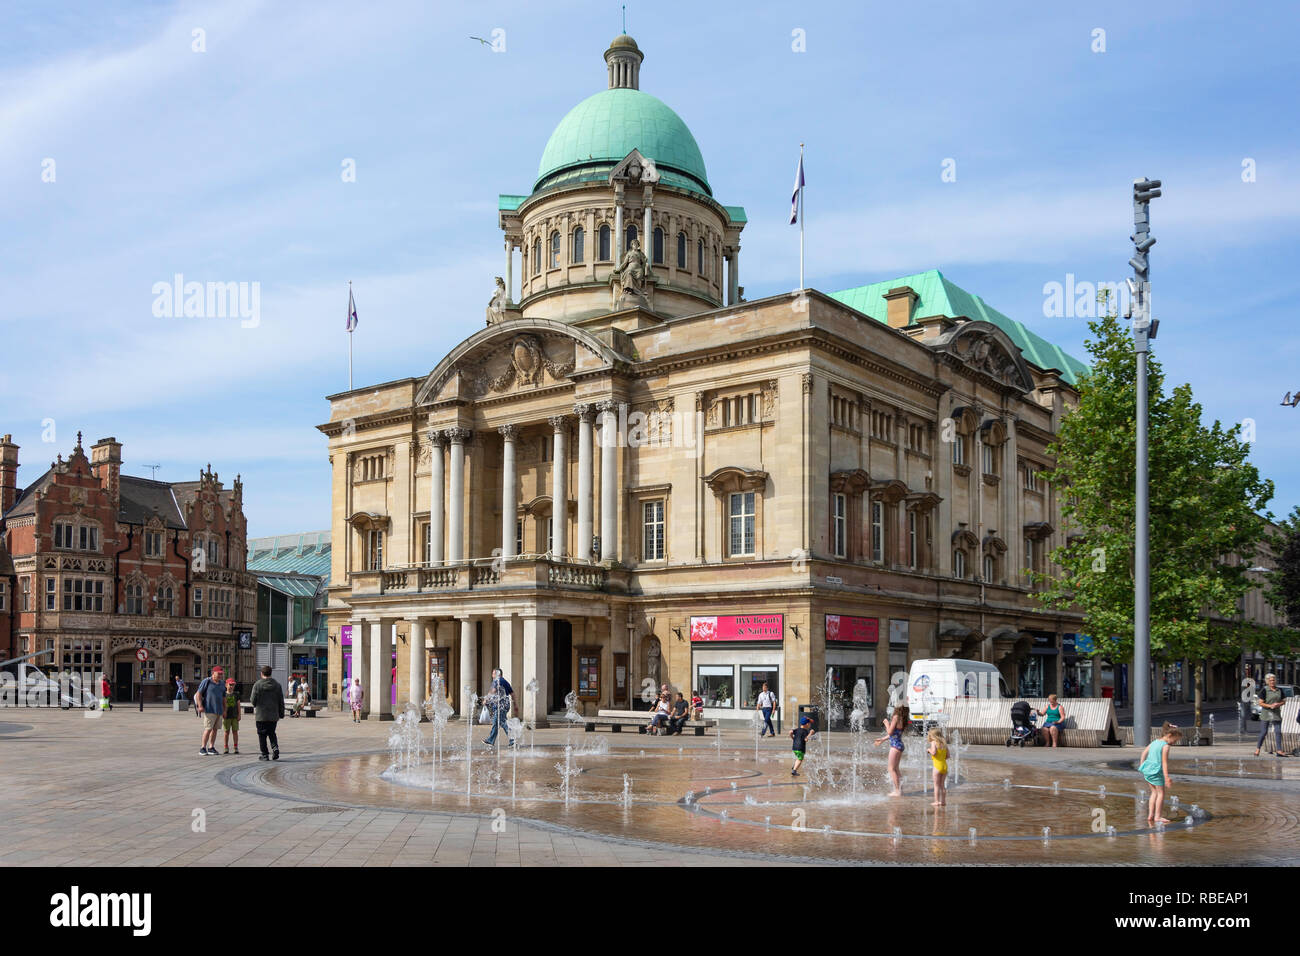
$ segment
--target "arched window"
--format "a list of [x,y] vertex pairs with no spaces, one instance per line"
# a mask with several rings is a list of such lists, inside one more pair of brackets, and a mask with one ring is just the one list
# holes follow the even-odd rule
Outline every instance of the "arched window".
[[140,615],[144,613],[143,590],[141,583],[128,583],[125,588],[126,604],[126,614]]
[[705,274],[704,245],[703,240],[697,240],[697,273],[703,278]]
[[664,264],[664,233],[662,228],[655,228],[653,232],[653,262],[656,264]]
[[631,243],[638,238],[638,231],[636,225],[628,225],[626,229],[626,234],[625,251],[631,248]]
[[966,552],[959,548],[954,550],[953,555],[953,572],[955,577],[964,579],[966,576]]
[[987,553],[983,556],[982,563],[982,576],[985,583],[991,583],[995,581],[996,562],[993,555]]
[[575,264],[581,264],[584,260],[584,240],[585,236],[583,228],[580,226],[573,231],[572,254],[572,262]]
[[677,239],[677,268],[685,270],[687,267],[687,235],[683,232],[679,232]]
[[534,241],[533,254],[533,270],[535,276],[541,273],[542,252],[541,241],[539,237]]
[[599,230],[598,237],[598,261],[609,261],[611,258],[611,231],[608,225],[602,225]]
[[554,269],[558,269],[560,264],[561,242],[561,237],[558,231],[551,233],[550,242],[550,249],[549,268]]

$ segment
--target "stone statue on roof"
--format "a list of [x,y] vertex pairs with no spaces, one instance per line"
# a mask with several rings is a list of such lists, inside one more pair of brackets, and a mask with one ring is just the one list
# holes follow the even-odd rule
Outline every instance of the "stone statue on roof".
[[633,239],[618,268],[611,271],[609,279],[615,308],[628,304],[645,305],[645,283],[648,262],[637,239]]
[[504,279],[498,275],[495,279],[495,291],[487,306],[486,322],[489,326],[504,320],[505,311],[508,304],[508,295]]

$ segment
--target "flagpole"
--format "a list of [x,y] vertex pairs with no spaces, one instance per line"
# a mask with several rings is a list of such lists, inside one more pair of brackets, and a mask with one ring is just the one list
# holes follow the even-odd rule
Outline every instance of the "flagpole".
[[[799,214],[800,236],[800,290],[804,290],[804,221],[805,217],[804,206],[804,187],[801,183],[799,190]],[[804,149],[804,144],[801,142],[800,168],[802,171],[802,164]]]
[[349,280],[349,305],[348,328],[348,339],[349,351],[348,371],[349,375],[348,390],[351,391],[353,387],[353,329],[351,319],[351,311],[353,307],[352,290],[351,288],[352,284]]

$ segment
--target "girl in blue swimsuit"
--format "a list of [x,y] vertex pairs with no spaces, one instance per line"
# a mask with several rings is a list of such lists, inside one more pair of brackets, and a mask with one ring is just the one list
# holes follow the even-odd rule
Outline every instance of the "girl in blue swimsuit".
[[891,745],[888,760],[888,769],[893,788],[890,796],[902,796],[900,766],[904,748],[901,734],[910,722],[910,714],[906,705],[898,705],[886,724],[883,735],[875,740],[873,746],[878,746],[886,741]]

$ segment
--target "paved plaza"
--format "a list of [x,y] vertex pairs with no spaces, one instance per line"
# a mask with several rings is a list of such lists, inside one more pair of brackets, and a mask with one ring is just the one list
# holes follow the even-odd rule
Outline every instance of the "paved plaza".
[[[558,728],[539,731],[518,761],[477,748],[468,776],[463,760],[464,724],[449,724],[438,766],[431,724],[420,725],[424,756],[394,759],[389,745],[396,723],[354,723],[341,713],[281,722],[282,760],[260,763],[250,720],[239,756],[199,757],[199,724],[193,715],[152,706],[141,713],[123,706],[96,719],[71,710],[23,709],[0,711],[1,794],[11,810],[0,824],[0,865],[176,866],[203,865],[738,865],[754,859],[871,864],[1092,863],[1161,865],[1300,864],[1299,761],[1252,757],[1253,744],[1222,742],[1211,748],[1179,748],[1171,760],[1174,825],[1159,833],[1146,830],[1132,748],[1025,750],[972,746],[961,750],[960,778],[944,811],[934,811],[922,787],[919,743],[913,745],[915,772],[905,763],[905,798],[890,800],[883,791],[883,752],[859,747],[856,776],[851,735],[837,733],[813,748],[805,777],[790,780],[786,739],[755,742],[751,733],[737,730],[716,738],[595,735]],[[570,805],[563,797],[565,742],[573,745]],[[861,781],[861,791],[850,794],[846,780]]]

